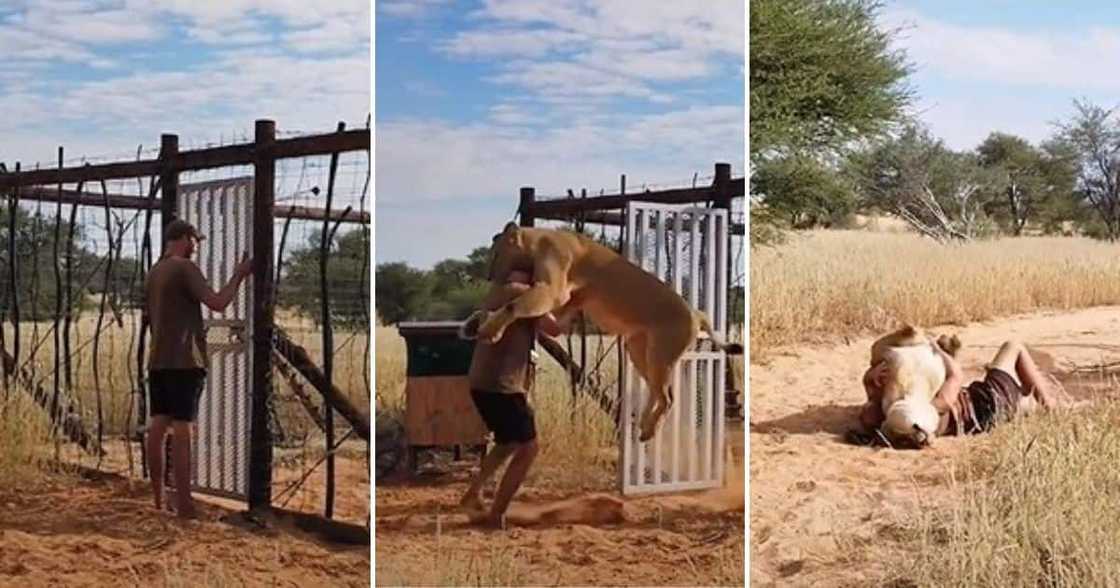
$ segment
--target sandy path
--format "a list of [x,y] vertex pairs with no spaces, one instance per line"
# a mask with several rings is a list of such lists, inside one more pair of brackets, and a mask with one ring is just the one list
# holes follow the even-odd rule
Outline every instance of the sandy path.
[[[431,476],[389,481],[376,485],[376,565],[378,585],[600,585],[679,586],[742,585],[744,510],[742,474],[742,442],[736,447],[739,476],[728,481],[728,488],[699,493],[622,500],[617,493],[566,493],[527,485],[517,496],[511,512],[517,523],[533,523],[529,526],[515,525],[504,531],[483,530],[470,525],[467,516],[457,508],[457,502],[466,485],[474,464],[462,462]],[[742,435],[741,425],[728,435]]]
[[[938,485],[947,467],[973,444],[984,442],[983,438],[940,439],[934,448],[922,452],[877,450],[844,444],[839,436],[855,424],[864,395],[860,382],[873,336],[833,345],[796,346],[775,350],[750,368],[751,580],[752,586],[835,586],[868,578],[876,571],[851,555],[888,530],[892,511],[911,507],[923,489]],[[969,381],[982,373],[983,367],[1003,340],[1012,336],[1026,341],[1041,364],[1055,372],[1073,396],[1091,396],[1102,391],[1099,378],[1066,374],[1073,367],[1120,361],[1120,307],[1104,307],[1075,312],[1034,314],[962,327],[930,328],[935,332],[959,332],[964,344],[960,357]]]
[[[79,477],[44,474],[24,481],[17,488],[0,489],[0,586],[38,587],[43,586],[369,586],[370,550],[368,545],[353,546],[327,543],[282,519],[271,522],[268,531],[240,521],[244,505],[197,495],[201,520],[184,522],[152,509],[148,483],[114,474]],[[364,526],[368,509],[368,470],[363,459],[338,459],[338,501],[339,519]],[[298,474],[278,467],[276,477],[284,480]],[[301,495],[293,503],[305,501]]]

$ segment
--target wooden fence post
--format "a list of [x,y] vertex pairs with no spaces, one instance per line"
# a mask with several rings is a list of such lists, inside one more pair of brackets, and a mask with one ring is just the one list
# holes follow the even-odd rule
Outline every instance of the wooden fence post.
[[522,187],[520,190],[519,209],[520,217],[520,227],[535,227],[534,205],[536,200],[535,195],[535,189],[532,187]]
[[252,356],[250,452],[248,500],[250,510],[268,509],[271,505],[272,460],[273,456],[268,419],[268,407],[272,394],[272,349],[274,310],[273,287],[274,244],[273,223],[275,160],[273,149],[276,134],[275,121],[257,119],[255,127],[253,235],[253,263]]
[[[161,148],[159,156],[160,163],[161,207],[161,227],[165,229],[172,219],[177,216],[179,180],[179,171],[176,164],[179,148],[179,139],[177,135],[164,133],[161,137]],[[161,237],[161,243],[165,244],[163,239]],[[163,252],[161,246],[161,258]]]
[[[161,240],[160,257],[166,254],[166,230],[169,224],[177,215],[179,179],[179,171],[177,165],[177,161],[179,149],[179,137],[174,134],[161,134],[161,147],[159,155],[160,169],[160,181],[161,199],[160,203],[161,229]],[[170,484],[172,467],[166,465],[172,464],[171,439],[169,435],[164,441],[163,449],[165,466],[164,470],[165,484]],[[78,208],[75,202],[74,208]]]

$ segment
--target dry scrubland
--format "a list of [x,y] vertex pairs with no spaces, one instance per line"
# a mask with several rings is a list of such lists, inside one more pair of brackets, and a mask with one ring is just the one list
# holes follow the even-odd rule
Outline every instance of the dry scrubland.
[[1078,238],[1036,237],[1010,238],[959,245],[942,246],[913,234],[897,234],[856,231],[816,231],[795,234],[787,244],[774,248],[761,248],[751,251],[750,329],[752,355],[811,337],[844,335],[882,331],[901,319],[920,325],[958,324],[1044,309],[1070,309],[1120,303],[1120,246]]
[[958,499],[949,507],[941,500],[929,500],[926,508],[902,519],[892,535],[899,552],[889,567],[894,585],[947,586],[1115,586],[1120,574],[1120,496],[1120,440],[1113,425],[1120,417],[1120,406],[1110,402],[1090,412],[1064,417],[1045,416],[1024,421],[995,432],[990,443],[984,444],[950,473],[947,486]]
[[[1110,399],[1120,390],[1115,368],[1105,365],[1094,377],[1101,379],[1097,406],[1074,416],[1044,415],[1003,427],[986,439],[961,440],[972,450],[958,454],[947,469],[913,474],[940,480],[935,486],[917,485],[915,495],[924,508],[907,511],[875,545],[849,544],[849,554],[874,552],[887,577],[867,579],[896,586],[1110,586],[1120,577],[1120,494],[1120,440],[1113,425],[1120,417],[1120,406]],[[961,324],[1039,310],[1063,310],[1120,303],[1120,246],[1076,238],[1012,238],[955,246],[940,246],[914,235],[845,231],[799,233],[785,246],[751,252],[751,346],[757,369],[765,370],[772,353],[802,353],[795,345],[871,334],[895,326],[899,319],[925,326]]]

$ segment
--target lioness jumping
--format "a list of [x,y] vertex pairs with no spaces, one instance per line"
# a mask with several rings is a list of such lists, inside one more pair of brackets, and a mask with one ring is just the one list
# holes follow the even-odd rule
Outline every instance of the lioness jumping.
[[535,281],[528,290],[488,316],[478,329],[478,339],[491,343],[500,340],[507,327],[517,319],[541,316],[571,303],[584,312],[604,332],[623,337],[630,361],[649,387],[650,398],[642,412],[639,438],[643,443],[653,437],[662,416],[672,403],[672,392],[668,385],[675,364],[686,351],[694,345],[701,332],[706,333],[715,348],[734,354],[743,352],[742,345],[722,342],[704,314],[694,309],[672,288],[612,250],[583,235],[563,230],[523,227],[510,223],[493,238],[489,277],[495,288],[500,288],[512,270],[530,270]]

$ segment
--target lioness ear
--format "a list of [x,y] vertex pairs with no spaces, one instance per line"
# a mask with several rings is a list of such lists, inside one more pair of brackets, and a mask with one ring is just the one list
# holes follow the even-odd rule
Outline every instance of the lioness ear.
[[520,229],[519,225],[513,222],[508,222],[505,226],[503,230],[503,235],[507,235],[516,233]]

